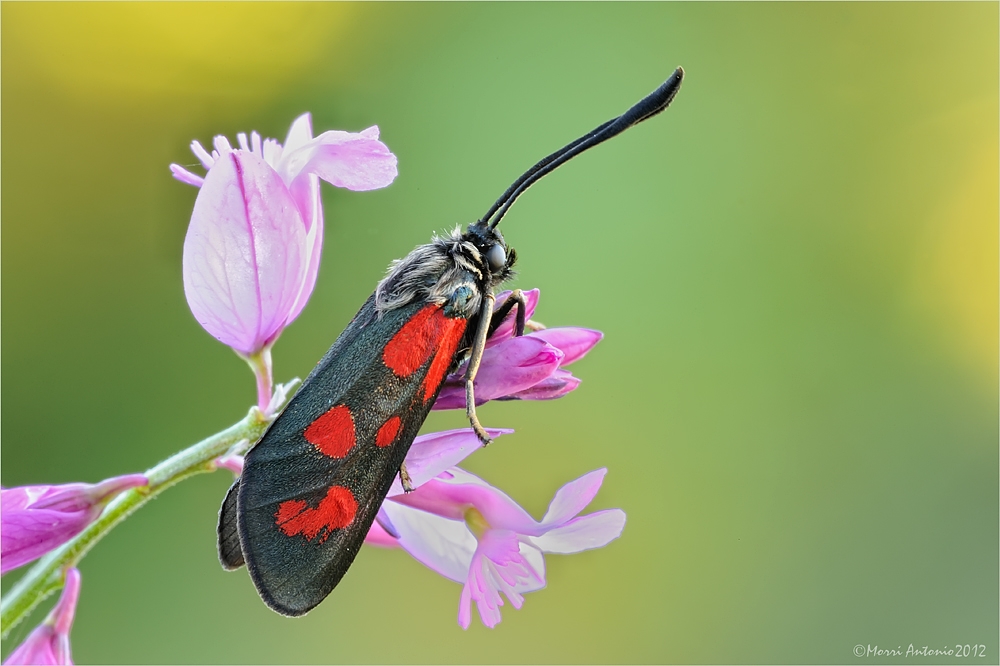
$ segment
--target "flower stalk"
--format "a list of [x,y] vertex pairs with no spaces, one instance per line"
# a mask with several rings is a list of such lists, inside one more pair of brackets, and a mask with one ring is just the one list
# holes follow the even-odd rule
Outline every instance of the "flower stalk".
[[264,414],[268,414],[268,409],[272,396],[272,367],[271,346],[267,345],[258,352],[243,357],[251,368],[255,375],[258,399],[258,407]]
[[[64,585],[65,570],[75,566],[94,545],[119,523],[167,488],[191,476],[216,470],[215,460],[224,455],[241,440],[257,441],[284,403],[267,415],[255,406],[251,408],[246,417],[229,427],[173,455],[145,472],[149,481],[148,485],[126,491],[110,502],[97,520],[75,537],[39,560],[3,597],[0,607],[0,637],[6,638],[10,631],[49,595]],[[283,387],[286,399],[291,396],[293,385],[298,383],[297,379]]]

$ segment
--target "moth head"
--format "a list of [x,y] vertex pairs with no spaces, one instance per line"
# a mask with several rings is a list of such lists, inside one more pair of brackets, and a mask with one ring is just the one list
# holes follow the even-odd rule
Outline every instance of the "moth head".
[[474,243],[480,254],[481,260],[481,266],[490,277],[492,282],[499,283],[509,278],[512,274],[511,269],[514,263],[516,255],[513,249],[508,246],[499,230],[489,228],[481,224],[472,224],[467,230],[466,237]]

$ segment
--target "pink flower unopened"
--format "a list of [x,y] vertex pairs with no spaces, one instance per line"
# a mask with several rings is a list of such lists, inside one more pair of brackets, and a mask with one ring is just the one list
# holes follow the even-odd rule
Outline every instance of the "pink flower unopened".
[[4,664],[9,665],[72,665],[69,634],[71,630],[80,589],[81,578],[78,569],[72,568],[66,571],[64,587],[60,599],[42,624],[35,628],[25,641],[11,652]]
[[34,560],[61,545],[78,534],[99,516],[107,502],[122,491],[147,484],[147,478],[139,473],[111,478],[96,484],[79,483],[51,486],[25,486],[0,490],[0,573],[4,573]]
[[397,175],[396,158],[379,139],[379,129],[374,126],[359,133],[328,131],[312,138],[310,114],[303,114],[292,124],[284,146],[272,138],[262,141],[257,133],[238,135],[239,147],[234,149],[225,137],[216,137],[211,154],[195,140],[191,148],[208,172],[203,179],[176,164],[169,165],[177,180],[200,187],[182,251],[185,295],[196,320],[212,335],[249,360],[258,376],[259,406],[264,411],[270,399],[270,346],[303,309],[315,285],[323,240],[323,218],[319,180],[359,192],[388,186]]

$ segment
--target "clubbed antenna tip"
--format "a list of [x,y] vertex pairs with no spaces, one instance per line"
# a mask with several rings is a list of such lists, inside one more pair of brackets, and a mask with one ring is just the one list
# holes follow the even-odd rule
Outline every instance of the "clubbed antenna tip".
[[660,86],[621,115],[602,124],[590,132],[541,160],[514,182],[503,194],[490,209],[474,226],[484,226],[492,229],[496,227],[517,198],[535,182],[564,163],[583,152],[619,134],[629,128],[661,112],[668,107],[679,90],[684,74],[683,67],[677,67],[668,79]]

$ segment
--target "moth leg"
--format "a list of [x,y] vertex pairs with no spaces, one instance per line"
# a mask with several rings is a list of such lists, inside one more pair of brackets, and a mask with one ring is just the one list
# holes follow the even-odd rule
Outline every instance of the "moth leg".
[[515,289],[505,301],[492,315],[489,329],[487,337],[491,336],[501,324],[514,306],[517,305],[516,322],[514,336],[522,336],[525,329],[526,299],[521,289]]
[[[478,325],[473,342],[467,371],[465,379],[466,388],[467,416],[473,429],[482,443],[487,446],[492,440],[479,422],[476,412],[474,390],[474,381],[479,369],[490,327],[495,298],[494,294],[485,294],[480,310]],[[523,323],[523,308],[519,310]]]
[[409,493],[415,490],[414,486],[412,484],[412,480],[406,468],[405,461],[400,464],[399,472],[400,478],[404,493]]

